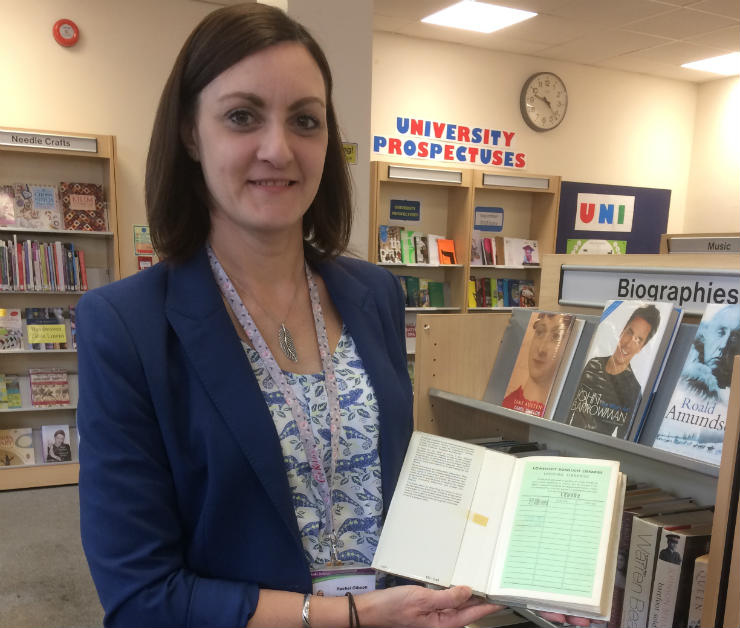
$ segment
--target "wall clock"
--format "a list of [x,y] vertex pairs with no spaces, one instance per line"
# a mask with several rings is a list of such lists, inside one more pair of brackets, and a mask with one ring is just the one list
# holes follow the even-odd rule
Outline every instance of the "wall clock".
[[76,24],[72,20],[66,19],[60,19],[53,25],[53,35],[56,42],[60,45],[66,47],[74,46],[77,42],[79,37],[79,30]]
[[524,120],[529,127],[536,131],[541,132],[552,130],[562,122],[566,113],[568,104],[568,97],[565,85],[561,78],[551,72],[538,72],[529,77],[523,85],[520,96],[520,110]]

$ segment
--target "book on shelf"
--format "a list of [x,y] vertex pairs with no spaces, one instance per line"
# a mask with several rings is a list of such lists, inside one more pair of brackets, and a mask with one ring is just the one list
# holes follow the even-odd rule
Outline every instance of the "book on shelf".
[[484,236],[482,232],[474,230],[471,239],[471,256],[470,261],[471,265],[480,265],[484,264],[483,251],[483,240]]
[[694,562],[697,557],[708,552],[712,526],[706,523],[705,525],[664,527],[661,534],[653,584],[648,621],[648,627],[675,626],[681,628],[686,627],[689,613]]
[[616,461],[540,456],[519,458],[481,446],[414,431],[372,564],[376,569],[442,587],[467,584],[477,594],[503,604],[603,618],[609,616],[616,561],[616,552],[625,481]]
[[0,227],[9,227],[16,226],[15,207],[15,193],[13,185],[0,185]]
[[416,263],[416,254],[414,237],[415,233],[413,230],[407,229],[401,229],[401,256],[403,264],[412,264]]
[[7,400],[7,409],[17,409],[23,406],[20,388],[20,378],[16,375],[6,374],[4,375]]
[[39,407],[66,406],[70,404],[70,396],[68,374],[66,370],[62,368],[30,368],[29,373],[32,406]]
[[408,312],[405,315],[405,326],[406,348],[407,354],[414,354],[416,347],[416,319],[417,321],[416,313]]
[[23,328],[21,310],[17,308],[0,308],[0,351],[14,351],[23,349]]
[[740,305],[711,304],[706,306],[671,399],[661,416],[651,416],[660,422],[653,447],[719,466],[727,417],[733,358],[740,353]]
[[428,239],[426,235],[421,233],[415,232],[414,237],[414,242],[416,262],[418,264],[429,264],[428,243]]
[[538,244],[537,240],[507,237],[503,237],[504,259],[504,263],[509,266],[538,266],[540,262],[539,259]]
[[708,568],[709,558],[709,554],[702,554],[695,559],[693,572],[688,615],[686,624],[688,628],[700,628],[703,610]]
[[662,366],[675,327],[682,312],[671,303],[639,301],[612,300],[607,302],[591,340],[573,397],[566,415],[554,418],[574,426],[621,438],[627,438],[643,395],[649,394]]
[[419,288],[418,307],[430,307],[429,292],[429,280],[425,278],[419,278]]
[[553,385],[569,342],[571,333],[575,326],[575,315],[550,312],[531,312],[524,336],[501,405],[507,408],[535,416],[544,417],[547,404],[553,389]]
[[420,281],[418,277],[411,276],[407,276],[406,279],[407,307],[418,307],[420,303]]
[[624,598],[622,605],[621,626],[632,628],[647,628],[657,560],[660,549],[659,541],[664,527],[671,528],[680,527],[711,526],[713,515],[712,510],[697,510],[664,515],[634,517],[632,521]]
[[441,239],[445,239],[444,236],[437,235],[433,234],[427,234],[427,244],[428,248],[429,264],[434,265],[440,265],[439,249],[437,243]]
[[22,428],[0,429],[0,466],[9,466],[28,465],[35,464],[35,454],[33,445],[32,428]]
[[41,429],[42,449],[43,456],[46,463],[58,462],[68,462],[72,460],[72,456],[70,442],[70,434],[69,425],[56,424],[58,425],[43,425]]
[[446,303],[445,294],[445,283],[437,281],[429,280],[428,285],[429,303],[430,307],[445,307]]
[[534,281],[528,280],[519,280],[519,303],[520,307],[536,307],[535,285]]
[[69,305],[70,329],[70,333],[71,339],[72,349],[76,351],[77,350],[76,325],[76,305]]
[[64,315],[66,308],[62,307],[29,307],[25,309],[26,315],[26,328],[28,344],[32,350],[52,350],[67,349],[67,335],[65,319]]
[[8,400],[6,383],[4,374],[0,374],[0,410],[8,409]]
[[437,245],[439,257],[439,263],[442,265],[457,264],[454,240],[448,239],[437,239]]
[[482,240],[484,264],[487,265],[494,265],[496,260],[495,253],[495,240],[491,237],[485,236]]
[[379,227],[378,251],[380,263],[402,263],[401,252],[401,228],[397,226],[381,225]]
[[468,308],[478,307],[478,302],[476,296],[477,288],[477,284],[475,276],[471,276],[467,283],[467,304]]
[[61,201],[64,229],[82,231],[107,231],[107,206],[102,185],[94,183],[68,182],[59,182],[59,194]]
[[14,187],[15,201],[15,222],[16,226],[25,228],[46,230],[62,228],[62,224],[59,199],[56,185],[40,184],[16,183]]

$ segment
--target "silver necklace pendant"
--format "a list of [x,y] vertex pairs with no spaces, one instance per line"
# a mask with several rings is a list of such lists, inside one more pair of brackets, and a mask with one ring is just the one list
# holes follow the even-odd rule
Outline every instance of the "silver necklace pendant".
[[293,338],[289,331],[285,326],[284,323],[281,323],[278,332],[278,340],[280,348],[286,357],[293,362],[297,362],[298,358]]

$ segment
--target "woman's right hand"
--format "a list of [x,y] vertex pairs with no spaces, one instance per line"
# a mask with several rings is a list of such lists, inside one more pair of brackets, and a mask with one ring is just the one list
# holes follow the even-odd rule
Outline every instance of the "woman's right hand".
[[390,588],[360,595],[355,598],[361,625],[416,628],[457,628],[472,623],[487,615],[503,609],[501,605],[491,604],[472,596],[472,590],[466,586],[457,586],[449,589],[435,590],[419,586],[409,585]]

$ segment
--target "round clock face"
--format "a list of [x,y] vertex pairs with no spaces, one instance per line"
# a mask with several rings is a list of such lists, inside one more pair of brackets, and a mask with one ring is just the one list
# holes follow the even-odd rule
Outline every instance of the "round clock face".
[[568,98],[565,84],[557,75],[547,72],[541,72],[533,75],[527,79],[523,86],[520,97],[520,105],[521,113],[526,123],[534,130],[540,132],[553,129],[561,123],[567,110]]

